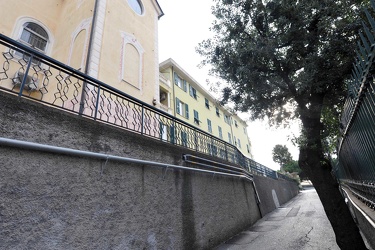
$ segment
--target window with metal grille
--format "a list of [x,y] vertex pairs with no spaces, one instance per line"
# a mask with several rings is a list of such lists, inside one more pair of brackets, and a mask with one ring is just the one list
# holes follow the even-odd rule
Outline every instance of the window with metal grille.
[[30,22],[26,23],[21,35],[20,40],[30,46],[43,52],[45,51],[47,43],[48,43],[48,35],[46,31],[40,26],[39,25],[34,23]]
[[[35,23],[29,22],[28,22],[24,24],[24,26],[21,35],[19,39],[20,42],[42,53],[45,53],[49,39],[47,32],[39,25]],[[18,51],[14,54],[19,57],[23,57],[27,61],[30,56]],[[37,59],[33,59],[33,63],[38,64],[38,60]]]

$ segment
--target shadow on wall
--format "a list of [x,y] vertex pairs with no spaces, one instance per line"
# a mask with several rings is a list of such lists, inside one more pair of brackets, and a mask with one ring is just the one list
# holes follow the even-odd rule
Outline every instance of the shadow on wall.
[[260,204],[260,208],[262,216],[272,211],[277,208],[281,205],[287,202],[298,194],[299,190],[297,183],[284,180],[281,179],[277,180],[261,176],[254,176],[254,182],[256,186],[261,202]]

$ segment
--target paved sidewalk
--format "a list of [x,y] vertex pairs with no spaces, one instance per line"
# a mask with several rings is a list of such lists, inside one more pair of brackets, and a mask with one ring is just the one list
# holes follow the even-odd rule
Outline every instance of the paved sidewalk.
[[236,236],[214,249],[217,250],[240,250],[244,249],[265,250],[273,250],[277,249],[288,250],[321,250],[325,249],[336,250],[340,250],[336,243],[334,233],[324,212],[322,205],[314,188],[308,187],[293,199],[274,211],[268,214],[253,226],[247,230],[242,232]]

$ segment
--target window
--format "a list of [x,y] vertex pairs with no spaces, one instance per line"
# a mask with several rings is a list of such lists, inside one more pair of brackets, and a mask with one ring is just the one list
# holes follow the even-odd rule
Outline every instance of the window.
[[176,113],[180,115],[185,117],[185,118],[189,119],[189,109],[188,104],[183,103],[183,102],[176,97]]
[[248,144],[246,144],[248,154],[249,152],[250,154],[250,148]]
[[246,134],[246,127],[243,128],[244,134]]
[[190,85],[189,90],[189,92],[190,96],[191,96],[195,99],[197,99],[196,89],[194,88]]
[[138,0],[128,0],[128,2],[130,6],[137,14],[142,15],[143,13],[143,7],[140,1]]
[[186,132],[185,131],[181,131],[181,140],[182,146],[187,147],[188,136]]
[[219,151],[220,157],[224,159],[226,159],[226,154],[225,150],[220,148]]
[[238,124],[236,120],[234,120],[235,127],[238,127]]
[[160,139],[164,141],[167,141],[168,137],[167,129],[167,125],[166,125],[161,122],[160,123]]
[[198,126],[200,123],[199,119],[199,115],[198,111],[194,110],[194,124],[195,122]]
[[182,79],[178,74],[174,73],[175,84],[186,92],[187,92],[187,84],[186,80]]
[[224,114],[224,121],[228,124],[230,125],[230,117],[228,115]]
[[228,141],[231,145],[232,143],[232,138],[230,133],[228,131]]
[[222,130],[223,129],[219,126],[218,125],[219,138],[222,139],[223,139]]
[[177,143],[176,142],[175,133],[175,129],[173,125],[172,126],[171,125],[169,130],[170,138],[170,142],[173,144]]
[[[27,22],[23,25],[23,29],[21,35],[19,39],[20,42],[28,46],[33,48],[42,53],[45,53],[48,45],[49,37],[46,31],[39,25],[35,23],[31,22]],[[25,56],[24,54],[20,52],[16,52],[15,54],[20,57]],[[34,58],[33,63],[38,64],[38,60]]]
[[210,108],[209,103],[209,101],[206,97],[205,100],[205,105],[208,110]]
[[214,155],[215,157],[217,154],[217,147],[214,145],[210,143],[207,143],[208,150],[210,155]]
[[235,135],[234,137],[234,141],[233,139],[234,145],[237,145],[237,141]]
[[238,141],[238,147],[241,148],[241,143],[239,138]]
[[211,120],[207,119],[208,128],[208,132],[211,133],[212,133],[212,125]]
[[220,114],[219,109],[220,108],[216,107],[216,114],[219,118],[220,116]]

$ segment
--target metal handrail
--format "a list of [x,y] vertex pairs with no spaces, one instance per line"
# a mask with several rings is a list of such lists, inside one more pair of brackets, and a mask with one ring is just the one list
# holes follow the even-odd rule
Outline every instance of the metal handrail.
[[231,177],[235,177],[242,178],[249,181],[254,181],[247,176],[243,174],[237,173],[228,173],[223,171],[209,170],[188,167],[180,165],[168,164],[160,162],[150,161],[133,158],[112,155],[94,152],[80,150],[63,147],[54,146],[50,145],[37,143],[0,137],[0,145],[3,146],[14,147],[28,150],[32,150],[51,153],[61,154],[73,156],[85,157],[100,160],[120,162],[127,163],[131,163],[162,167],[199,172],[212,174],[216,174]]
[[[48,83],[43,83],[39,91],[42,97],[35,98],[31,93],[25,94],[24,88],[26,76],[25,74],[18,92],[19,96],[25,97],[48,105],[84,116],[88,118],[96,120],[120,127],[156,139],[163,140],[160,135],[161,132],[156,131],[156,124],[162,123],[170,129],[168,133],[168,142],[174,144],[194,150],[205,154],[209,154],[239,165],[243,168],[257,174],[264,175],[273,178],[278,178],[276,172],[244,156],[235,146],[161,110],[130,95],[83,73],[69,66],[62,63],[8,37],[0,34],[0,43],[8,48],[9,51],[2,53],[5,60],[3,64],[3,72],[0,68],[0,89],[11,92],[15,92],[14,88],[8,89],[1,86],[1,81],[5,79],[11,79],[7,74],[7,69],[12,61],[18,62],[22,69],[26,72],[30,71],[35,75],[41,74]],[[72,80],[72,77],[76,82],[73,86],[76,92],[82,92],[92,96],[84,100],[78,100],[80,96],[74,96],[68,101],[74,105],[72,109],[64,106],[68,95],[65,93],[68,80]],[[57,81],[56,84],[58,90],[55,94],[55,100],[48,102],[43,99],[44,92],[48,92],[48,86],[50,79]],[[46,65],[47,69],[43,69],[31,65],[31,59],[28,60],[22,59],[17,60],[11,51],[16,51],[33,58],[40,60],[42,65]],[[122,112],[120,115],[116,114],[112,117],[109,117],[108,113],[114,112],[107,106],[106,102],[114,106]],[[78,113],[74,106],[82,101],[86,101],[84,109],[89,113],[81,112],[81,104]],[[149,123],[154,122],[153,125],[148,124],[148,132],[146,130],[145,118],[150,119]],[[185,140],[178,132],[185,132]],[[52,76],[54,71],[59,72],[53,79]],[[288,176],[280,176],[284,179],[291,180]],[[87,85],[91,86],[88,88],[82,87]],[[8,78],[1,78],[1,75],[5,76]],[[130,118],[134,119],[132,124]],[[131,106],[131,111],[127,110]],[[63,104],[55,104],[59,102]]]

